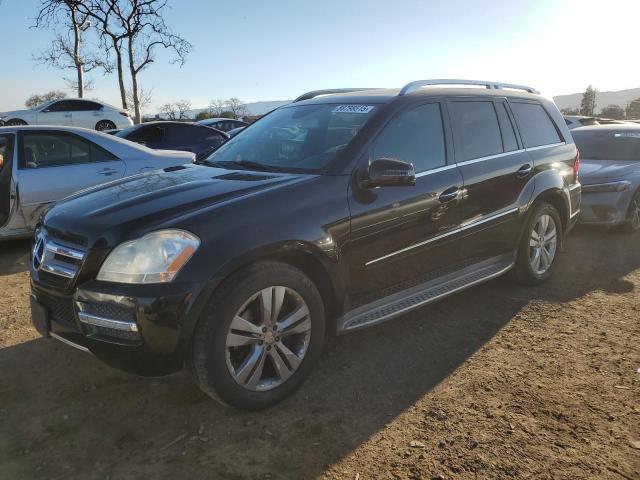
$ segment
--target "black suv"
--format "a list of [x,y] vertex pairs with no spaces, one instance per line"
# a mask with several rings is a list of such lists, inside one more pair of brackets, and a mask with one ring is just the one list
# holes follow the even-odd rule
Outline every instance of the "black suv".
[[557,107],[530,87],[464,80],[427,80],[410,83],[400,90],[352,89],[313,91],[270,113],[197,164],[169,168],[110,183],[66,199],[44,214],[35,237],[31,261],[33,322],[41,333],[88,351],[113,366],[140,374],[167,374],[188,366],[201,388],[212,397],[242,408],[262,408],[280,400],[297,389],[319,358],[326,333],[343,334],[383,322],[438,299],[511,271],[519,281],[535,285],[552,275],[563,238],[579,214],[578,152]]

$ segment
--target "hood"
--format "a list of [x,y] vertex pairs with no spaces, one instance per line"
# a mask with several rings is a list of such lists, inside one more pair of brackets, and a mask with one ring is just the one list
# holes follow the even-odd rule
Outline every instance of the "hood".
[[116,181],[78,193],[59,202],[44,215],[43,222],[44,226],[64,237],[80,238],[89,246],[106,247],[148,231],[159,225],[178,226],[181,219],[203,210],[230,202],[241,201],[242,198],[309,178],[309,175],[231,170],[192,164],[166,168]]
[[0,112],[0,118],[9,117],[9,118],[27,116],[31,116],[37,113],[33,110],[29,109],[24,109],[22,110],[17,110],[2,112]]
[[597,183],[603,180],[615,180],[620,179],[634,172],[640,172],[640,162],[636,161],[616,161],[598,160],[584,159],[580,158],[580,172],[579,174],[581,182],[586,185]]

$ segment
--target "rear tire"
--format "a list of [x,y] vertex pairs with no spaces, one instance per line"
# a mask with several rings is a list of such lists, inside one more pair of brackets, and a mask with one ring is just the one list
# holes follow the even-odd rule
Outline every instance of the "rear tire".
[[552,274],[556,266],[558,253],[562,238],[562,223],[555,207],[546,202],[540,202],[534,206],[528,220],[518,248],[514,272],[515,277],[518,282],[527,285],[536,285],[545,282]]
[[114,130],[117,128],[114,122],[113,122],[109,120],[100,120],[95,126],[95,130],[99,131]]
[[4,123],[5,126],[22,126],[27,125],[29,124],[25,121],[21,119],[11,119]]
[[325,339],[325,315],[323,302],[317,288],[305,274],[296,268],[280,262],[260,262],[235,273],[217,289],[201,317],[193,335],[191,352],[188,357],[189,367],[199,387],[210,396],[224,404],[243,409],[254,410],[269,407],[293,393],[303,382],[320,356]]
[[627,217],[626,221],[623,226],[623,231],[627,233],[635,233],[640,232],[640,189],[634,195],[632,199],[627,213]]

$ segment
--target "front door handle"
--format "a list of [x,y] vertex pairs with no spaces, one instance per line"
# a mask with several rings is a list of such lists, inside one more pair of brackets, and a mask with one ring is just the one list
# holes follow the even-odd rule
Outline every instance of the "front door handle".
[[106,168],[102,170],[98,172],[98,173],[102,175],[109,176],[114,174],[118,172],[118,171],[113,169],[107,168]]
[[525,177],[529,175],[531,173],[532,169],[532,165],[528,164],[524,164],[526,165],[521,166],[517,172],[516,173],[518,177]]
[[459,188],[454,186],[447,189],[440,194],[439,199],[440,203],[447,203],[456,200],[459,196],[460,191]]

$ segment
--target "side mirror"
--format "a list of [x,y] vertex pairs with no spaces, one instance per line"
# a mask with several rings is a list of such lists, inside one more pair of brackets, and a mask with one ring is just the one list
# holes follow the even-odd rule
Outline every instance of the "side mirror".
[[412,164],[400,160],[388,158],[382,158],[373,161],[370,165],[365,178],[360,184],[365,188],[399,186],[415,186],[415,172]]

